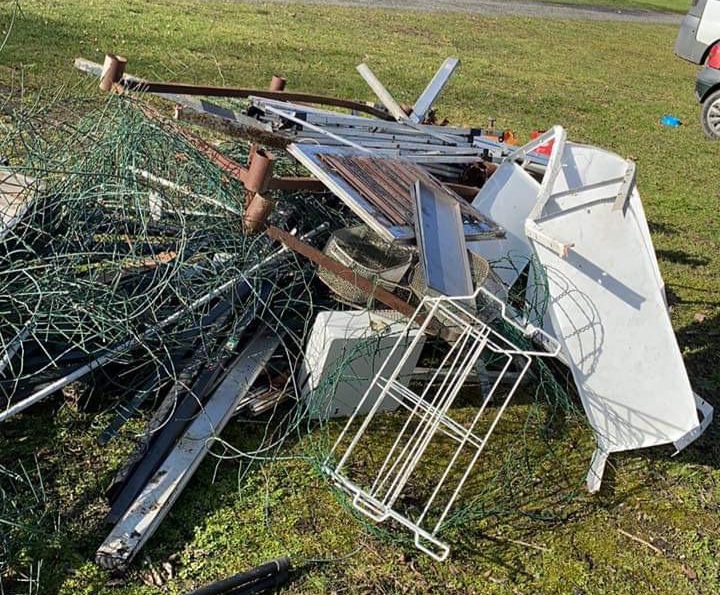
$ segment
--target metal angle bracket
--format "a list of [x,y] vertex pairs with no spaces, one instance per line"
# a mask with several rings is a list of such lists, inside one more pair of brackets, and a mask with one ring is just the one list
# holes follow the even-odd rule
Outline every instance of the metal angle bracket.
[[410,120],[418,124],[421,123],[441,93],[460,62],[458,58],[449,57],[438,70],[416,102],[410,115]]
[[628,161],[628,166],[612,208],[613,211],[623,210],[631,194],[635,184],[636,172],[636,164],[632,161]]
[[712,421],[714,414],[714,408],[708,402],[694,392],[695,405],[697,410],[702,416],[702,420],[697,427],[694,428],[673,443],[677,451],[672,456],[678,455],[677,454],[703,434]]
[[589,493],[597,493],[600,489],[603,475],[610,452],[599,445],[598,446],[592,456],[591,463],[586,478],[586,486]]

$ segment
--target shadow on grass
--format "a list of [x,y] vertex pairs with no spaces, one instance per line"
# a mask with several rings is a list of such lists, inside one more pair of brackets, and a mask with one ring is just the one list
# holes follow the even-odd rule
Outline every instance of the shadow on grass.
[[701,267],[710,263],[710,259],[705,257],[700,257],[688,254],[686,252],[679,250],[656,250],[656,254],[658,259],[692,267]]
[[720,309],[717,309],[712,315],[695,320],[679,330],[677,334],[693,389],[715,409],[715,420],[701,437],[677,456],[679,460],[720,468]]

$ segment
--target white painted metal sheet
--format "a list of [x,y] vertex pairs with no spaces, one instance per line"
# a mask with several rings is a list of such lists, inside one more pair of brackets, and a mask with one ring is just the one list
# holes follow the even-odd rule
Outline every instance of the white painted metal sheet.
[[506,237],[501,239],[492,239],[467,243],[468,248],[491,262],[499,262],[493,269],[507,287],[512,286],[521,270],[525,267],[532,254],[531,247],[525,235],[524,226],[525,220],[537,201],[540,185],[529,173],[512,161],[505,161],[486,182],[472,204],[479,212],[505,229]]
[[[598,448],[588,478],[588,488],[598,490],[607,453],[675,442],[678,448],[685,446],[689,435],[696,437],[701,426],[696,407],[696,402],[666,308],[662,282],[639,195],[634,185],[624,185],[628,162],[616,155],[596,148],[568,143],[563,147],[561,168],[550,184],[548,199],[535,220],[528,220],[527,228],[552,240],[569,241],[572,246],[565,258],[547,242],[531,240],[537,257],[546,268],[550,297],[547,321],[568,359],[586,412],[595,431]],[[621,209],[614,208],[623,191],[627,193]]]
[[[308,340],[303,361],[298,378],[303,404],[310,417],[320,419],[349,416],[353,414],[364,415],[374,406],[380,394],[379,386],[370,391],[371,384],[380,368],[391,358],[390,366],[396,365],[404,351],[412,345],[412,349],[400,374],[399,383],[408,384],[420,355],[425,339],[424,335],[417,338],[419,330],[411,327],[405,337],[405,347],[402,351],[391,354],[393,347],[405,331],[407,321],[398,321],[395,312],[362,310],[364,311],[331,311],[318,313]],[[378,407],[379,412],[394,410],[399,406],[395,400],[387,398]],[[316,389],[329,379],[335,379],[322,394]],[[357,406],[362,400],[362,407],[356,411]],[[370,395],[363,400],[364,395],[369,391]]]

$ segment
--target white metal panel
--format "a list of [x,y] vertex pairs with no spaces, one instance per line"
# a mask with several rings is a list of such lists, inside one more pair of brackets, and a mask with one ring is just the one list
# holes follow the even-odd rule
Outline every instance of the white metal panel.
[[[567,205],[569,209],[574,204],[583,204],[599,200],[605,201],[617,196],[619,190],[624,188],[622,183],[631,163],[616,154],[596,147],[567,142],[563,148],[561,168],[553,184],[552,195],[546,204],[544,214]],[[633,204],[636,211],[637,228],[643,239],[643,251],[651,265],[658,289],[665,301],[664,282],[660,272],[643,207],[633,179],[628,189],[627,195],[635,195],[637,199]],[[622,202],[626,205],[627,199]]]
[[693,394],[667,311],[659,272],[638,192],[632,187],[622,210],[612,208],[624,182],[617,176],[628,163],[616,155],[591,147],[568,144],[563,151],[562,168],[552,183],[550,196],[539,218],[527,224],[550,238],[563,238],[572,242],[572,248],[565,258],[543,243],[532,241],[537,257],[546,268],[550,295],[548,320],[568,359],[587,415],[596,433],[598,447],[588,479],[590,490],[599,489],[606,453],[670,443],[685,446],[688,434],[696,434],[700,425]]
[[[298,378],[302,398],[310,417],[324,419],[331,417],[346,417],[352,415],[366,393],[380,368],[384,365],[396,342],[405,331],[406,323],[398,321],[395,313],[383,311],[365,311],[336,311],[320,312],[316,318],[305,351],[305,355]],[[408,383],[422,351],[425,336],[417,337],[418,330],[411,327],[404,340],[406,348],[413,342],[413,348],[401,372],[399,381],[404,384]],[[375,387],[356,413],[364,416],[375,404],[380,394],[380,388]],[[397,409],[399,403],[388,397],[378,407],[379,412]],[[333,377],[333,382],[323,394],[316,390],[321,384]],[[398,352],[391,357],[393,366],[399,362],[402,352]]]
[[512,266],[499,266],[492,269],[509,288],[518,277],[518,273],[527,263],[532,253],[531,247],[525,235],[524,226],[525,220],[537,201],[540,184],[518,165],[507,160],[499,167],[482,188],[472,204],[478,211],[505,229],[506,237],[502,239],[491,239],[467,243],[468,248],[492,262],[507,259]]

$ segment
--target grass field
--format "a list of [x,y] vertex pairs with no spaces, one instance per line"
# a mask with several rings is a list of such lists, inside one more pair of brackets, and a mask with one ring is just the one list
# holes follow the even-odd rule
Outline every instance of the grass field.
[[[274,72],[289,78],[289,88],[369,100],[371,95],[353,68],[365,60],[400,101],[413,101],[444,57],[455,55],[463,62],[437,107],[452,123],[484,125],[489,117],[527,139],[531,130],[562,123],[573,140],[595,143],[637,160],[640,188],[663,274],[672,298],[672,317],[695,390],[720,407],[720,145],[704,141],[692,92],[695,69],[672,56],[675,28],[614,23],[562,23],[516,18],[493,19],[455,14],[443,16],[378,11],[177,0],[130,0],[119,4],[95,0],[24,1],[0,56],[0,85],[43,96],[60,84],[90,93],[94,86],[71,70],[76,55],[99,61],[107,50],[128,56],[130,74],[186,82],[264,87]],[[40,593],[132,595],[182,592],[287,552],[300,568],[287,593],[673,593],[720,593],[720,432],[717,424],[679,456],[670,459],[667,448],[630,453],[611,459],[612,468],[602,493],[591,497],[581,490],[592,447],[590,432],[580,424],[554,445],[563,464],[561,477],[554,466],[538,476],[534,487],[513,492],[515,509],[492,514],[454,532],[456,547],[449,563],[437,564],[359,523],[303,458],[264,465],[238,482],[238,461],[206,461],[129,576],[109,584],[110,577],[90,561],[106,530],[101,526],[103,490],[129,446],[126,442],[103,450],[94,443],[106,417],[49,404],[0,427],[0,463],[9,466],[37,454],[55,519],[28,537],[24,560],[42,560]],[[524,404],[513,408],[496,435],[489,463],[522,454],[517,441],[528,413]],[[174,573],[162,588],[145,583],[169,562]],[[232,423],[225,437],[233,444],[249,440],[242,425]],[[13,3],[0,2],[0,33],[9,30]],[[657,120],[669,112],[686,122],[680,129],[663,128]],[[530,456],[547,445],[529,436]],[[299,454],[310,447],[300,442],[287,452]]]

